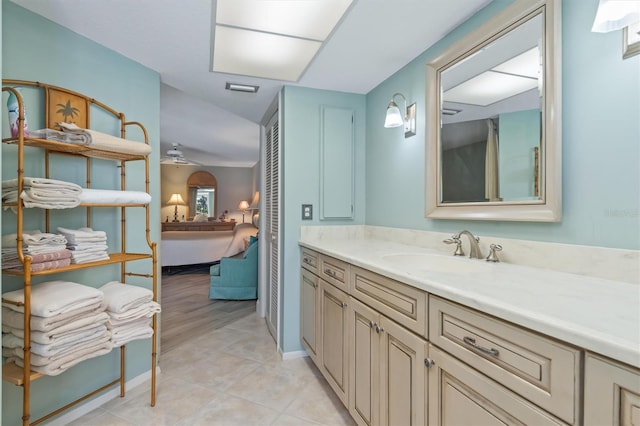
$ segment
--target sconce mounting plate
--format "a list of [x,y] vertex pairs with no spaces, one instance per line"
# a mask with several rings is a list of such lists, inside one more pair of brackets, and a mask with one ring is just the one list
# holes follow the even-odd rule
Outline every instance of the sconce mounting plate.
[[405,134],[405,138],[411,137],[416,135],[416,103],[413,103],[406,108],[406,115],[404,125]]

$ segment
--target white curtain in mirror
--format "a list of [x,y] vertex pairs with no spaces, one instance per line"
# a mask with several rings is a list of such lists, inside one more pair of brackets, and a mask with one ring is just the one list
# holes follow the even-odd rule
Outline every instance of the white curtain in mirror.
[[486,121],[488,129],[488,133],[486,146],[485,167],[485,198],[491,201],[498,201],[499,199],[498,147],[498,138],[495,126],[495,124],[492,119],[487,119]]

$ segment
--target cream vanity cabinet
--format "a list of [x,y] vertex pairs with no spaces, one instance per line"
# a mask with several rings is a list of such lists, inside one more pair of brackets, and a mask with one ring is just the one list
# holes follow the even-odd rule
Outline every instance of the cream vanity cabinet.
[[[588,423],[589,411],[583,412],[582,385],[584,352],[580,349],[375,273],[303,247],[302,262],[302,343],[359,425],[405,425],[504,424],[566,425]],[[627,413],[622,415],[632,419],[638,416],[638,372],[597,359],[592,367],[593,390],[586,393],[612,409],[621,401]],[[620,370],[619,381],[602,385],[604,379],[610,377],[612,368]],[[615,383],[628,391],[611,394]],[[310,264],[317,264],[315,274]],[[319,301],[309,294],[319,295]]]
[[341,401],[347,406],[349,373],[348,369],[348,355],[349,351],[347,320],[348,295],[345,291],[348,287],[348,269],[349,265],[341,261],[324,256],[310,250],[302,249],[301,256],[302,261],[301,278],[301,339],[303,346]]
[[426,347],[426,340],[414,334],[352,297],[349,307],[350,351],[350,381],[349,412],[359,425],[420,425],[425,424],[423,405],[425,398],[425,377],[423,373]]
[[593,354],[587,353],[585,363],[584,424],[596,426],[605,424],[622,425],[640,425],[640,370]]
[[580,423],[580,350],[438,297],[429,295],[429,336],[430,342],[429,357],[433,364],[428,376],[428,416],[430,425],[463,424],[534,424],[539,425]]

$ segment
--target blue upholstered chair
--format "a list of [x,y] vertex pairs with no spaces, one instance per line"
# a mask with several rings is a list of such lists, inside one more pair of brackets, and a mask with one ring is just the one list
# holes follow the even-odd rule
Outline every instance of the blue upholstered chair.
[[257,238],[251,236],[251,241],[242,258],[237,258],[223,257],[218,264],[210,266],[210,282],[209,299],[244,300],[257,299],[258,267],[258,245]]

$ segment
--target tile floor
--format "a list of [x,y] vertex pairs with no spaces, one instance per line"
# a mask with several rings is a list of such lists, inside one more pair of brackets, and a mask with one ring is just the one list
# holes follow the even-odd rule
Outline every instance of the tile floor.
[[263,320],[255,313],[199,338],[196,343],[173,349],[161,355],[155,408],[149,406],[149,384],[141,385],[128,392],[125,398],[116,398],[70,424],[75,426],[184,425],[222,425],[226,426],[297,425],[355,425],[348,413],[308,357],[282,361]]

